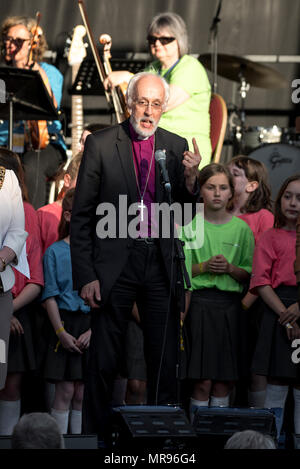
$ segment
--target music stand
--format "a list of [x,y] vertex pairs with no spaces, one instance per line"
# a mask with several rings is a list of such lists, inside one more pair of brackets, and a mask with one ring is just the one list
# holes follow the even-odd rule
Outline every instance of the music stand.
[[0,67],[0,78],[5,83],[6,91],[6,103],[0,105],[0,119],[9,120],[9,149],[12,150],[13,121],[16,120],[54,120],[59,118],[56,110],[42,79],[38,71],[22,69],[11,67]]
[[[81,64],[74,82],[69,90],[69,94],[74,95],[97,95],[101,96],[104,95],[104,88],[99,76],[99,75],[95,61],[89,57],[88,57],[83,60]],[[110,60],[112,69],[113,71],[118,70],[127,70],[135,74],[144,70],[147,65],[148,61],[124,58],[114,58]]]

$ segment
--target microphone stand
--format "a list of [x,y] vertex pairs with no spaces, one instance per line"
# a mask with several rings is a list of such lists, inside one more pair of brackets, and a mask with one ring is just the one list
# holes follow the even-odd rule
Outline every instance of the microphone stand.
[[222,4],[222,0],[219,0],[219,3],[216,14],[213,20],[211,27],[210,26],[209,45],[213,43],[212,47],[211,58],[212,63],[213,79],[213,92],[216,93],[217,91],[217,69],[218,47],[218,38],[217,40],[218,32],[218,24],[221,20],[219,16],[221,9]]
[[[179,317],[177,317],[177,361],[176,368],[177,388],[176,392],[177,398],[177,403],[180,403],[180,356],[181,320],[180,315],[181,311],[184,312],[185,308],[185,299],[184,286],[181,281],[178,277],[178,271],[182,273],[185,281],[186,287],[189,288],[191,287],[190,279],[186,268],[185,261],[185,256],[183,248],[184,243],[174,235],[174,229],[175,225],[174,216],[174,212],[170,209],[170,237],[171,245],[175,247],[176,257],[178,269],[176,272],[177,279],[176,280],[176,292],[177,296],[176,301],[176,306],[178,310],[177,315],[179,312]],[[165,193],[167,196],[167,201],[169,206],[173,205],[172,204],[171,189],[171,184],[164,184]],[[171,286],[171,294],[172,292],[172,283]]]

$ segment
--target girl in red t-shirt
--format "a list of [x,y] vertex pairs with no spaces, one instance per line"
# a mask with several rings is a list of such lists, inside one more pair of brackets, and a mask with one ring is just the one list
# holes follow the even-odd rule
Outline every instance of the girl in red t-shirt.
[[[264,307],[261,325],[252,363],[252,369],[256,374],[266,376],[268,382],[264,407],[271,408],[284,408],[289,386],[292,385],[294,389],[295,411],[294,417],[295,433],[300,433],[300,367],[292,361],[293,346],[292,341],[296,338],[300,338],[300,314],[297,296],[296,278],[294,272],[296,233],[296,224],[300,211],[300,174],[289,177],[284,183],[279,191],[275,204],[275,216],[274,227],[263,234],[256,246],[254,254],[252,276],[250,284],[250,292],[259,294],[264,303]],[[280,435],[281,422],[277,429]]]
[[[235,194],[232,202],[231,213],[245,221],[251,229],[256,243],[262,234],[267,230],[273,227],[274,221],[274,217],[272,211],[271,192],[268,180],[268,175],[267,170],[264,164],[247,156],[242,155],[238,155],[231,160],[228,165],[234,181]],[[236,398],[237,404],[244,405],[248,405],[252,407],[263,407],[265,398],[265,393],[267,382],[265,377],[256,375],[250,373],[250,366],[260,326],[261,313],[257,296],[247,292],[242,301],[242,306],[245,312],[241,326],[242,326],[241,335],[248,339],[244,342],[246,350],[247,362],[243,367],[244,369],[245,382],[241,381],[239,387]]]

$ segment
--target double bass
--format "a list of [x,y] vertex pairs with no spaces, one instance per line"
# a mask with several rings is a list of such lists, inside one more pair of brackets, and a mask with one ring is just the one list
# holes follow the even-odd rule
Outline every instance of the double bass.
[[[107,35],[102,35],[105,36],[102,43],[101,39],[102,36],[100,36],[100,41],[104,46],[104,66],[101,60],[96,46],[94,41],[88,21],[85,6],[83,0],[78,0],[78,4],[80,11],[86,30],[89,40],[91,48],[102,84],[103,84],[105,79],[110,72],[111,68],[109,60],[111,56],[110,57],[111,38]],[[116,115],[117,121],[119,123],[123,121],[129,117],[129,113],[126,106],[124,89],[123,91],[120,86],[108,91],[104,89],[106,98],[109,105],[113,107]]]

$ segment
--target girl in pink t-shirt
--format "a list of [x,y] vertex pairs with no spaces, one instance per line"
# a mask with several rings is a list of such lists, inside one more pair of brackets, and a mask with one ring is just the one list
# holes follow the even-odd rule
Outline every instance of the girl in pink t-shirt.
[[[274,221],[272,210],[271,192],[268,180],[268,175],[267,170],[264,164],[247,156],[241,155],[237,155],[228,164],[229,169],[233,176],[234,182],[235,193],[231,208],[231,213],[245,221],[251,229],[256,243],[262,234],[267,230],[273,227]],[[242,306],[245,311],[244,319],[241,323],[243,328],[241,333],[245,338],[245,346],[247,349],[248,363],[244,366],[248,382],[244,384],[240,384],[241,390],[238,394],[241,400],[238,404],[254,407],[263,407],[267,382],[265,376],[250,375],[249,369],[260,326],[261,312],[257,301],[257,296],[247,292],[242,301]]]
[[240,155],[234,157],[228,164],[229,169],[233,176],[235,192],[234,198],[232,202],[231,213],[236,216],[242,219],[249,225],[253,232],[256,243],[262,233],[273,226],[274,221],[274,217],[271,211],[272,209],[271,193],[268,178],[267,170],[264,164],[247,156]]
[[[300,367],[292,361],[293,350],[292,341],[296,338],[300,338],[300,314],[297,296],[296,278],[294,272],[296,233],[296,224],[300,211],[300,173],[287,179],[282,186],[275,202],[275,215],[274,228],[267,231],[261,236],[254,253],[252,276],[250,284],[250,292],[257,293],[262,299],[264,303],[264,308],[260,330],[252,364],[253,371],[257,374],[267,376],[268,382],[264,407],[269,408],[281,408],[283,413],[289,385],[293,385],[295,405],[294,415],[295,433],[300,433]],[[280,421],[277,430],[279,436],[281,425]]]
[[60,191],[55,202],[51,203],[39,208],[37,211],[38,220],[39,224],[42,253],[44,255],[47,248],[58,239],[58,228],[62,213],[62,201],[66,192],[70,189],[76,186],[77,177],[82,157],[82,153],[80,152],[74,156],[69,163],[67,169],[63,171],[63,176],[58,176],[58,183],[62,178],[63,182],[63,186]]

